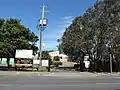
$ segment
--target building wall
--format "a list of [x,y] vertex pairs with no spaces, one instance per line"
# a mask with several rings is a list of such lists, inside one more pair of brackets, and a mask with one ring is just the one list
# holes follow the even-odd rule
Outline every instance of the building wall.
[[59,56],[60,57],[60,61],[63,62],[67,62],[68,61],[68,57],[66,55],[62,54],[59,53],[59,51],[55,51],[53,52],[49,52],[49,54],[52,60],[53,60],[55,56]]

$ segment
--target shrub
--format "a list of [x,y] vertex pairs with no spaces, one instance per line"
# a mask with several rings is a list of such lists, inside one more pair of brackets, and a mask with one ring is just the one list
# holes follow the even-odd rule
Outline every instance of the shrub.
[[62,65],[62,62],[58,61],[53,61],[52,64],[53,65],[57,67],[60,65]]
[[60,60],[59,56],[55,56],[53,60],[54,61],[59,61]]

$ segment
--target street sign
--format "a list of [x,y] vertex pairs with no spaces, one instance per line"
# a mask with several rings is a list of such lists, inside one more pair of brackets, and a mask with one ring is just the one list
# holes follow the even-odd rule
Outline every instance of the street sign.
[[87,68],[91,67],[90,66],[90,61],[84,61],[86,69]]
[[89,56],[84,56],[84,61],[89,59]]

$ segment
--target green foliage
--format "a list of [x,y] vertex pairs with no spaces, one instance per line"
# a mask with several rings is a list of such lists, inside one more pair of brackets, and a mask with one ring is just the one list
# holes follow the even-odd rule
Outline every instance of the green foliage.
[[30,49],[34,50],[34,52],[35,54],[38,49],[35,45],[35,44],[38,40],[38,37],[34,35],[36,34],[32,33],[34,32],[30,32],[29,28],[27,28],[23,25],[20,22],[20,20],[14,19],[0,19],[0,57],[14,57],[15,53],[15,50],[18,49]]
[[59,56],[54,56],[53,61],[59,61],[60,60]]
[[112,55],[114,60],[119,60],[120,52],[120,22],[120,1],[118,0],[98,0],[95,5],[87,10],[83,15],[75,18],[72,23],[65,31],[63,36],[62,37],[60,46],[65,54],[72,58],[73,59],[78,60],[82,59],[83,61],[83,57],[85,54],[89,54],[91,56],[93,56],[94,55],[96,60],[105,60],[109,58],[105,58],[109,55],[110,52]]
[[49,60],[50,58],[49,52],[47,51],[42,51],[42,59],[44,59]]
[[60,65],[62,65],[62,62],[58,61],[52,61],[52,65],[55,65],[53,66],[58,67]]
[[83,56],[87,51],[88,53],[88,47],[86,47],[87,43],[85,40],[86,34],[87,34],[85,28],[86,27],[82,25],[84,24],[85,26],[86,22],[80,15],[80,17],[76,17],[74,21],[73,19],[73,22],[66,30],[62,38],[62,42],[61,46],[63,50],[64,53],[73,59],[80,60],[80,58],[83,58]]

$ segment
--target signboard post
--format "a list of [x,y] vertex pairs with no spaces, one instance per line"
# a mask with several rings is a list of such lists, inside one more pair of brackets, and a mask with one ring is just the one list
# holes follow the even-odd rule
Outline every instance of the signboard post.
[[84,61],[85,65],[85,66],[87,69],[88,72],[88,68],[90,67],[90,61]]
[[88,69],[90,66],[90,61],[88,61],[89,57],[90,56],[84,56],[84,59],[85,67],[87,70],[88,73]]
[[48,72],[50,72],[50,60],[42,60],[42,65],[43,67],[47,67],[48,68]]
[[36,68],[38,71],[38,66],[40,62],[40,60],[38,59],[33,59],[33,68]]
[[35,69],[37,65],[38,66],[41,61],[42,66],[43,67],[48,67],[48,72],[50,72],[50,60],[43,60],[39,61],[41,60],[35,59],[33,61],[33,66]]

